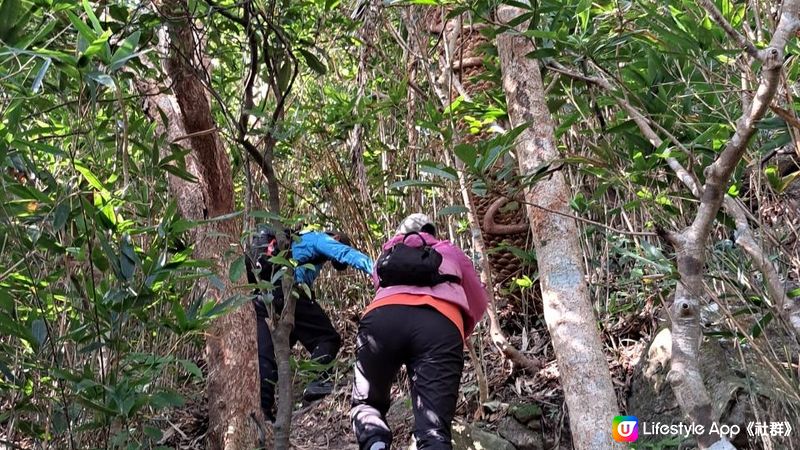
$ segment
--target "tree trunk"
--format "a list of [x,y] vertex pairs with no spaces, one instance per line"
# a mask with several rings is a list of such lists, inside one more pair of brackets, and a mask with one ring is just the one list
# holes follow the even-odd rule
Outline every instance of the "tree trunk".
[[[677,233],[669,234],[670,239],[675,247],[680,281],[676,287],[674,301],[670,307],[673,337],[672,358],[668,379],[684,414],[693,422],[704,426],[706,432],[696,437],[701,448],[732,449],[733,445],[723,436],[710,430],[711,425],[718,415],[713,409],[708,392],[704,384],[699,363],[702,334],[700,319],[700,309],[706,294],[703,279],[705,272],[705,247],[717,214],[723,203],[730,177],[746,151],[749,140],[757,132],[756,125],[764,116],[778,88],[784,60],[784,48],[790,36],[794,36],[800,24],[800,0],[790,0],[783,3],[781,17],[769,46],[755,55],[762,61],[761,80],[749,110],[744,111],[739,120],[734,134],[712,164],[704,168],[705,180],[700,195],[700,204],[691,225]],[[722,26],[730,33],[730,27]]]
[[[574,446],[578,449],[603,449],[616,448],[611,435],[611,423],[618,410],[615,394],[592,307],[592,303],[585,277],[579,241],[579,230],[574,220],[569,218],[570,191],[562,172],[555,171],[546,179],[526,190],[527,212],[530,219],[539,270],[545,318],[556,355],[568,410]],[[518,138],[516,146],[521,176],[532,174],[540,166],[559,158],[555,143],[553,125],[545,100],[538,61],[525,56],[535,49],[530,40],[512,30],[497,36],[497,43],[511,126],[530,125]],[[520,9],[501,5],[497,12],[500,21],[506,23],[520,15]],[[535,207],[536,203],[564,215],[555,214]]]
[[[181,140],[181,144],[191,148],[192,169],[197,171],[202,200],[202,217],[190,217],[196,219],[217,217],[234,211],[233,181],[228,157],[214,122],[206,89],[199,77],[205,73],[197,55],[203,53],[195,36],[186,0],[167,0],[162,6],[162,13],[166,16],[170,33],[169,56],[166,65],[174,96],[155,97],[153,108],[170,106],[168,135],[175,133],[179,124],[189,138]],[[209,369],[207,384],[209,418],[208,447],[214,449],[243,449],[256,447],[256,428],[252,418],[259,412],[254,310],[249,302],[215,320],[208,332],[206,343],[206,356]],[[234,295],[233,285],[227,276],[230,262],[239,255],[238,236],[241,227],[237,220],[228,219],[207,224],[197,235],[195,246],[195,257],[212,261],[220,283],[202,282],[199,291],[201,295],[208,295],[216,302],[221,303]],[[181,205],[181,211],[197,215],[200,211],[195,203],[199,197],[196,187],[189,183],[172,182],[172,187]],[[180,111],[174,108],[176,102]]]
[[292,412],[294,403],[293,394],[293,371],[290,364],[291,346],[291,332],[294,327],[294,322],[297,298],[293,283],[294,279],[293,271],[289,270],[284,274],[282,288],[285,301],[283,310],[280,314],[272,313],[272,325],[271,330],[273,339],[278,375],[277,391],[278,395],[276,420],[274,426],[275,433],[274,450],[288,450],[290,446],[290,439]]
[[[358,34],[362,44],[359,53],[359,60],[356,78],[357,89],[355,109],[364,98],[369,77],[369,60],[372,53],[380,12],[380,3],[376,0],[365,0],[366,4],[364,7],[363,22]],[[364,126],[358,121],[350,131],[348,139],[348,146],[351,162],[351,172],[362,203],[369,204],[369,196],[366,170],[363,156],[364,150]]]

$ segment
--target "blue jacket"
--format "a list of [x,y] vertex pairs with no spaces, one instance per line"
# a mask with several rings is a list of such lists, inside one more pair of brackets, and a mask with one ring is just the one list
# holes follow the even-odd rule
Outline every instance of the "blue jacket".
[[[300,266],[321,257],[325,257],[331,260],[353,267],[370,275],[373,267],[373,261],[370,257],[351,247],[339,242],[326,233],[312,231],[299,234],[299,239],[292,243],[292,258],[298,262]],[[323,266],[324,262],[315,265],[315,269],[299,267],[295,270],[294,276],[297,283],[304,283],[311,287]]]

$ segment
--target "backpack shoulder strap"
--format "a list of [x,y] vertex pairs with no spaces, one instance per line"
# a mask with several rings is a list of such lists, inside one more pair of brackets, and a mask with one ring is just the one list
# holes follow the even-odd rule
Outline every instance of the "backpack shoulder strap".
[[423,246],[428,246],[431,244],[428,244],[424,237],[418,232],[414,231],[406,233],[405,233],[402,241],[400,242],[404,243],[409,236],[415,235],[419,237],[423,244]]

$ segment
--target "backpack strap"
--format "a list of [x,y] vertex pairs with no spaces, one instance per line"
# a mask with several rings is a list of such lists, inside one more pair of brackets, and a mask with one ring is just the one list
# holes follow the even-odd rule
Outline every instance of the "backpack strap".
[[437,283],[442,283],[446,282],[461,283],[461,278],[455,275],[449,274],[438,274],[434,277],[437,281]]
[[421,240],[423,244],[423,248],[424,246],[428,246],[431,245],[426,242],[424,237],[418,232],[414,231],[406,233],[405,234],[403,238],[402,243],[405,243],[406,239],[410,236],[414,235],[418,236]]

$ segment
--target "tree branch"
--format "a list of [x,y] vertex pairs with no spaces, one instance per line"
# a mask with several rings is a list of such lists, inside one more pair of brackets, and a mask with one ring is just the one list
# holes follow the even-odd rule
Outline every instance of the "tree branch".
[[750,257],[753,263],[764,275],[764,283],[770,298],[774,304],[773,308],[792,326],[796,339],[800,334],[800,302],[793,301],[789,297],[775,265],[770,260],[758,244],[749,226],[745,212],[735,199],[726,196],[724,203],[726,210],[733,218],[736,224],[735,241]]
[[694,422],[706,426],[707,433],[697,436],[698,442],[702,448],[712,448],[730,449],[734,448],[724,436],[710,432],[714,411],[699,368],[699,350],[702,337],[700,318],[701,300],[704,296],[703,282],[705,258],[705,246],[713,222],[725,196],[727,183],[733,171],[740,161],[750,139],[755,134],[757,122],[763,117],[777,90],[783,62],[783,51],[788,37],[797,30],[800,0],[789,0],[784,3],[781,18],[770,45],[763,53],[762,79],[750,107],[738,121],[736,131],[724,149],[713,163],[705,169],[706,180],[702,190],[701,202],[692,224],[679,233],[676,248],[678,269],[681,279],[676,288],[675,299],[670,309],[673,333],[673,357],[668,379],[684,414]]
[[[799,0],[790,0],[784,3],[781,19],[768,48],[759,53],[762,62],[762,79],[750,107],[738,121],[736,131],[721,154],[705,171],[705,184],[700,188],[695,177],[687,171],[673,158],[668,158],[668,162],[680,179],[702,201],[692,224],[681,232],[672,234],[677,256],[681,280],[676,289],[675,300],[670,310],[673,332],[673,358],[668,378],[684,414],[696,423],[702,424],[709,431],[714,412],[699,367],[699,347],[702,337],[699,319],[700,300],[703,295],[704,254],[706,241],[719,208],[724,205],[729,214],[737,219],[737,234],[742,247],[764,273],[768,291],[776,305],[787,305],[786,295],[775,269],[756,245],[749,228],[744,211],[733,199],[725,199],[726,187],[731,174],[740,161],[749,140],[756,132],[755,126],[764,115],[778,87],[783,60],[783,50],[787,40],[798,28]],[[654,146],[660,146],[662,141],[649,125],[648,120],[626,100],[618,99],[622,108],[626,110],[645,136]],[[707,433],[697,437],[701,448],[733,449],[732,445],[723,436]],[[556,66],[559,72],[599,85],[613,93],[610,83],[603,78],[588,77],[572,73]],[[800,314],[795,314],[790,306],[787,311],[783,306],[778,312],[793,324],[800,321]]]
[[[788,298],[785,287],[780,281],[780,276],[777,270],[766,256],[765,252],[757,243],[747,220],[747,212],[742,204],[731,197],[725,195],[722,206],[727,214],[734,218],[736,225],[736,242],[752,260],[757,269],[761,271],[767,284],[767,292],[779,316],[794,329],[796,336],[800,336],[800,305]],[[632,118],[642,133],[654,147],[660,147],[664,142],[649,124],[653,122],[646,117],[636,108],[625,99],[617,98],[618,103]],[[665,159],[678,178],[693,194],[697,198],[701,198],[699,183],[694,175],[686,170],[678,160],[673,157],[669,156]],[[555,62],[551,62],[548,67],[552,70],[575,79],[579,79],[599,86],[611,92],[615,91],[609,81],[604,78],[587,76],[573,71]],[[682,145],[674,137],[669,137],[676,146]],[[784,117],[778,112],[780,108],[770,106],[778,115]],[[674,242],[676,234],[672,232],[670,242]]]
[[728,35],[752,57],[759,60],[762,60],[762,55],[752,42],[733,28],[729,22],[725,19],[723,15],[712,1],[708,0],[696,0],[706,11],[711,17]]
[[[655,147],[660,147],[664,142],[650,125],[651,121],[627,100],[623,98],[617,97],[617,102],[628,114],[648,141]],[[668,164],[674,171],[681,182],[688,187],[694,196],[699,198],[701,194],[699,182],[695,176],[684,168],[678,160],[671,156],[667,156],[666,160]],[[556,62],[550,62],[549,68],[559,73],[594,84],[604,89],[610,93],[614,93],[615,91],[610,82],[604,77],[594,77],[586,76],[570,70]],[[687,154],[691,153],[676,139],[671,139],[674,144]]]

